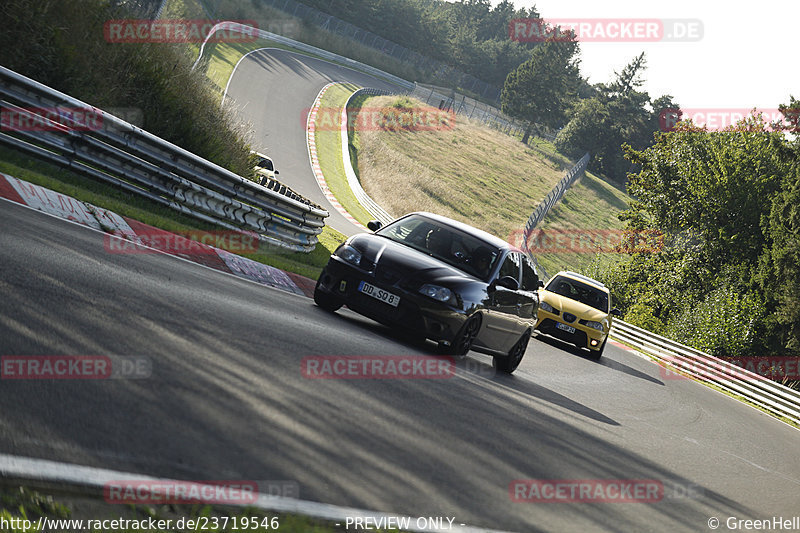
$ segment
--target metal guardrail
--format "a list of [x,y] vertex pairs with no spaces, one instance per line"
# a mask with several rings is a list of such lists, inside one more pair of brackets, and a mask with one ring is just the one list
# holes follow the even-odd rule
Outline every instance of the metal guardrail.
[[796,423],[800,423],[800,393],[739,366],[627,323],[615,318],[610,336],[629,344],[650,355],[670,369],[710,383],[732,394],[737,395],[769,411],[792,420]]
[[584,172],[589,160],[589,153],[586,153],[578,162],[576,165],[566,172],[564,176],[548,195],[537,207],[530,216],[525,228],[525,234],[526,243],[531,231],[535,228],[558,201],[562,198],[564,194]]
[[[304,199],[295,199],[261,186],[105,112],[6,68],[0,66],[0,103],[6,114],[16,114],[43,126],[35,128],[3,127],[0,131],[0,143],[147,198],[180,212],[231,229],[242,229],[257,232],[260,240],[289,250],[309,252],[313,250],[329,213]],[[95,117],[98,127],[86,128],[74,118],[76,113]],[[62,109],[64,114],[44,112]]]
[[360,95],[386,95],[391,93],[379,89],[371,88],[363,88],[357,90],[348,98],[342,111],[341,120],[341,132],[343,164],[348,183],[356,198],[359,202],[371,215],[384,224],[387,224],[395,219],[385,210],[381,206],[371,199],[363,189],[353,168],[348,146],[349,142],[348,111],[354,98]]
[[201,46],[197,59],[193,65],[192,69],[196,68],[203,56],[204,50],[208,41],[218,30],[225,29],[231,31],[238,31],[249,35],[257,34],[259,38],[273,41],[303,52],[321,57],[329,61],[340,63],[355,69],[389,81],[410,91],[414,89],[415,84],[376,68],[337,54],[273,33],[231,21],[224,21],[215,25],[209,32]]
[[[525,130],[525,123],[506,115],[499,109],[466,96],[451,89],[420,84],[416,84],[410,95],[439,109],[452,111],[458,115],[464,116],[471,120],[486,125],[509,135],[522,135]],[[555,137],[546,137],[552,141]]]
[[537,207],[529,217],[522,235],[521,249],[527,254],[536,265],[543,278],[547,279],[549,277],[544,269],[538,262],[528,247],[528,243],[532,232],[539,223],[555,204],[562,198],[564,194],[585,171],[587,165],[591,154],[587,152],[578,162],[576,165],[566,172],[564,176],[548,195]]

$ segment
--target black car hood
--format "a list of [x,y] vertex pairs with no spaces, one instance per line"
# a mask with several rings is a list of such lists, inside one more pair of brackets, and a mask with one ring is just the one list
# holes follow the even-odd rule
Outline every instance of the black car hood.
[[380,236],[372,234],[361,234],[353,237],[349,244],[362,253],[361,268],[374,273],[377,278],[387,282],[394,283],[401,279],[405,279],[412,275],[415,280],[421,282],[437,281],[442,282],[465,280],[465,277],[476,281],[474,277],[423,252]]

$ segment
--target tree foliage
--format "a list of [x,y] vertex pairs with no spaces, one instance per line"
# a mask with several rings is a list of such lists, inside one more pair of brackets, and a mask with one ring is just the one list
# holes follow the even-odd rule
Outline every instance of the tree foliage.
[[643,82],[643,74],[646,67],[646,57],[643,52],[616,74],[616,78],[609,84],[596,84],[593,95],[579,102],[571,112],[569,121],[559,133],[556,139],[556,148],[573,157],[578,157],[587,151],[592,154],[591,169],[617,181],[624,182],[628,171],[632,169],[630,162],[625,160],[622,146],[626,144],[641,150],[652,143],[654,134],[659,128],[659,113],[663,108],[677,107],[668,94],[651,102],[648,93],[638,90]]
[[[768,217],[762,218],[762,231],[767,235],[768,241],[759,259],[759,266],[756,278],[761,290],[774,298],[774,313],[769,319],[768,326],[779,343],[792,353],[800,354],[800,139],[796,138],[792,149],[785,154],[793,168],[785,175],[779,192],[773,196]],[[798,132],[798,110],[800,110],[800,102],[792,97],[790,104],[781,108],[792,132]]]
[[504,0],[493,6],[489,0],[461,0],[454,2],[438,0],[303,0],[306,4],[333,15],[424,55],[453,66],[491,84],[501,86],[509,72],[528,59],[530,52],[538,43],[523,43],[510,40],[508,32],[509,21],[516,18],[539,18],[539,13],[535,9],[515,8],[511,1]]
[[[579,63],[576,57],[578,50],[577,42],[548,40],[533,50],[530,59],[508,74],[501,95],[502,110],[509,115],[527,120],[531,124],[539,124],[554,128],[558,127],[566,120],[565,112],[576,99],[581,80],[579,72]],[[531,131],[530,125],[521,142],[526,143]]]
[[720,356],[780,354],[800,354],[800,202],[800,151],[781,131],[772,131],[760,116],[750,117],[723,132],[710,132],[683,121],[675,131],[657,134],[655,144],[641,151],[628,147],[626,156],[641,169],[630,176],[629,191],[635,199],[622,217],[631,230],[653,229],[664,234],[664,248],[656,253],[635,253],[629,262],[612,273],[600,274],[609,278],[619,306],[632,311],[635,322],[657,324],[663,333]]

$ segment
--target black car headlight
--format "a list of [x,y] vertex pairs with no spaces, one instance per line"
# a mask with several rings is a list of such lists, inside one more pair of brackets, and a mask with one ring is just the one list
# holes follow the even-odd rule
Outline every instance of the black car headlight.
[[336,254],[339,258],[355,266],[359,266],[362,256],[361,252],[351,246],[347,245],[343,245],[337,250]]
[[450,289],[434,284],[424,284],[419,290],[420,293],[434,300],[452,305],[457,305],[457,300],[454,293]]

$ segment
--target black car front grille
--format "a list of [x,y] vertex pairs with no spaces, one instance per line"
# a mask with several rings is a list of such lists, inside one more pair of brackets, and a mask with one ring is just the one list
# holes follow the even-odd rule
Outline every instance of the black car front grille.
[[380,322],[390,325],[394,325],[411,330],[420,331],[424,330],[424,322],[422,318],[420,309],[413,303],[402,297],[400,303],[396,308],[392,306],[365,294],[357,292],[350,296],[347,301],[347,305],[357,312]]
[[401,279],[401,275],[397,272],[390,269],[382,268],[378,267],[375,272],[375,278],[382,283],[390,285],[395,285]]
[[356,310],[364,314],[377,319],[394,321],[398,313],[398,307],[395,307],[360,292],[355,292],[347,304]]

